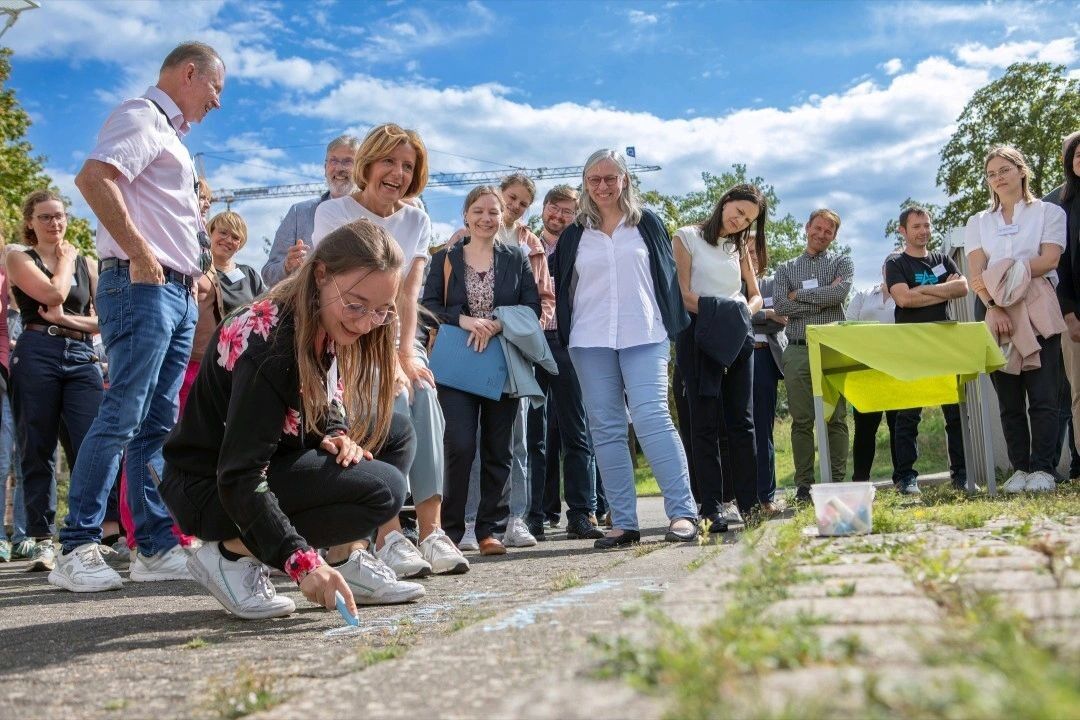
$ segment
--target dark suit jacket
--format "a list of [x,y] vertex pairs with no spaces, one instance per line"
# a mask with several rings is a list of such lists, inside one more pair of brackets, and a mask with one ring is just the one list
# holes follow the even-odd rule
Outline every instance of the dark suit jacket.
[[1073,197],[1068,204],[1061,202],[1061,192],[1064,187],[1060,186],[1042,199],[1061,206],[1067,214],[1067,231],[1066,246],[1061,256],[1057,270],[1059,278],[1057,292],[1063,315],[1078,312],[1078,304],[1080,304],[1080,246],[1080,194]]
[[[424,287],[421,304],[438,318],[439,322],[458,325],[461,314],[469,315],[467,307],[467,297],[464,278],[465,262],[462,249],[469,241],[468,237],[447,250],[441,250],[434,255],[429,265],[430,269]],[[537,285],[528,259],[520,248],[497,243],[494,247],[494,307],[520,305],[528,306],[536,313],[538,322],[541,308]],[[449,254],[451,272],[444,299],[444,258]]]

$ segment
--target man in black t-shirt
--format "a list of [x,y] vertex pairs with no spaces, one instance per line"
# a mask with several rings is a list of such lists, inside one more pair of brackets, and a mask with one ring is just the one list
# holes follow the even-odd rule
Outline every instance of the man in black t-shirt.
[[[895,323],[931,322],[949,320],[947,305],[948,300],[965,296],[968,291],[967,282],[952,260],[943,253],[928,250],[932,227],[928,212],[924,208],[912,207],[904,210],[899,217],[899,231],[905,240],[903,252],[887,261],[885,273],[889,290],[896,303]],[[918,494],[917,473],[914,468],[918,455],[917,438],[922,409],[898,411],[895,422],[895,463],[893,481],[902,494]],[[959,407],[955,404],[941,406],[945,419],[951,478],[954,487],[963,490],[966,485],[966,472]]]

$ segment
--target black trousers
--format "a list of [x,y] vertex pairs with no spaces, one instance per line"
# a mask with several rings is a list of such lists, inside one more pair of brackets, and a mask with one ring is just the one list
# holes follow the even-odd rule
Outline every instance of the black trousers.
[[[916,478],[918,474],[913,467],[919,456],[917,441],[919,424],[921,420],[921,408],[897,411],[894,435],[894,466],[893,481],[898,484]],[[960,412],[957,404],[940,406],[944,416],[951,476],[953,483],[958,485],[966,483],[966,470]]]
[[[853,460],[853,473],[852,480],[857,481],[868,481],[871,476],[871,469],[876,452],[876,433],[881,421],[883,412],[862,413],[853,408],[854,428],[854,435],[852,452]],[[889,432],[890,452],[893,468],[897,466],[896,435],[895,423],[898,411],[889,411],[884,413]]]
[[444,490],[441,515],[444,531],[456,543],[460,541],[465,529],[465,512],[470,474],[476,451],[478,424],[480,429],[480,498],[475,529],[477,539],[482,540],[491,536],[500,520],[508,516],[509,508],[503,494],[510,477],[512,458],[512,432],[520,400],[504,396],[501,400],[493,400],[437,384],[438,396],[446,422],[444,438],[445,468]]
[[[395,413],[387,441],[374,459],[346,467],[337,464],[334,456],[320,449],[280,452],[272,456],[266,475],[267,482],[281,509],[296,530],[312,547],[325,548],[364,539],[397,514],[403,504],[406,491],[406,475],[415,453],[415,439],[410,420],[405,414]],[[217,479],[188,475],[166,464],[160,493],[183,532],[207,541],[223,541],[239,537],[256,558],[279,567],[284,558],[271,558],[275,550],[260,547],[252,537],[240,531],[221,503],[217,489]]]
[[[678,362],[681,368],[690,413],[692,456],[701,504],[700,513],[704,516],[719,512],[721,503],[734,500],[743,514],[749,512],[757,502],[757,476],[756,443],[753,418],[753,350],[744,351],[723,374],[720,398],[704,396],[699,393],[698,377],[691,369],[696,366],[692,353],[698,352],[692,341],[694,326],[693,321],[676,344]],[[725,438],[727,447],[726,454],[722,445]]]
[[1062,371],[1061,376],[1061,392],[1059,410],[1059,420],[1060,434],[1057,441],[1055,452],[1055,457],[1059,464],[1063,450],[1067,445],[1070,455],[1070,465],[1067,478],[1074,478],[1080,476],[1080,453],[1078,453],[1074,438],[1071,398],[1071,387],[1066,372]]
[[[545,456],[543,490],[541,501],[545,520],[558,522],[562,512],[562,444],[557,409],[557,398],[548,388],[545,406]],[[536,488],[535,483],[533,487],[534,493]]]
[[1018,375],[1010,375],[1000,371],[991,374],[998,398],[1003,432],[1010,462],[1015,470],[1027,472],[1043,471],[1053,475],[1056,463],[1055,452],[1057,448],[1060,381],[1062,369],[1060,334],[1049,338],[1039,338],[1041,368],[1023,371]]
[[672,371],[672,393],[677,414],[677,428],[687,459],[692,496],[699,507],[701,503],[701,493],[696,476],[692,442],[691,413],[682,371],[677,362]]

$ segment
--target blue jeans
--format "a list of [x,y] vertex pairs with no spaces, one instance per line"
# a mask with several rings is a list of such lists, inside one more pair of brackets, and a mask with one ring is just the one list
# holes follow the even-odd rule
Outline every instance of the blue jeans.
[[51,538],[55,532],[55,502],[49,503],[55,487],[55,461],[62,423],[66,432],[70,459],[77,463],[78,453],[84,438],[100,407],[103,390],[102,372],[92,345],[85,341],[51,336],[39,331],[28,330],[21,335],[12,356],[12,407],[15,415],[16,439],[19,448],[26,506],[27,534],[36,539]]
[[776,488],[774,433],[778,383],[783,378],[769,347],[754,349],[753,403],[754,427],[756,439],[757,483],[757,500],[762,503],[769,502],[774,499]]
[[96,301],[102,337],[109,357],[110,384],[98,414],[86,436],[72,472],[68,514],[60,538],[65,552],[85,543],[99,542],[108,495],[116,478],[123,453],[127,449],[127,501],[133,516],[138,550],[148,557],[169,550],[179,542],[171,531],[172,521],[147,471],[150,462],[160,475],[163,464],[161,450],[165,437],[177,421],[178,395],[191,351],[198,310],[191,293],[179,283],[169,282],[160,286],[131,283],[127,268],[114,268],[100,273]]
[[[415,506],[435,496],[442,496],[445,471],[443,440],[445,432],[445,423],[437,392],[434,388],[415,388],[411,405],[406,391],[395,397],[394,410],[410,418],[415,436],[415,455],[408,473],[409,490]],[[427,367],[428,363],[426,350],[417,343],[414,356]]]
[[577,373],[588,418],[596,462],[612,517],[613,527],[625,530],[638,530],[633,466],[628,446],[627,403],[639,443],[652,469],[664,498],[665,512],[670,520],[685,518],[696,521],[697,511],[691,494],[687,459],[668,407],[668,371],[669,343],[665,341],[617,350],[606,348],[570,348],[569,352]]
[[[510,476],[506,486],[503,490],[503,498],[508,505],[511,517],[524,517],[528,510],[530,498],[528,483],[528,456],[525,444],[527,417],[530,405],[528,399],[520,399],[512,430],[512,455]],[[466,522],[475,522],[480,501],[480,478],[481,466],[480,451],[481,445],[479,428],[477,434],[477,450],[470,474],[465,513]]]
[[[0,513],[3,513],[6,506],[7,479],[10,471],[14,474],[15,480],[13,503],[13,531],[11,537],[12,543],[18,543],[28,538],[26,531],[26,516],[23,483],[21,469],[15,442],[14,420],[10,402],[6,393],[2,393],[0,399],[2,406],[0,420]],[[51,502],[49,506],[54,514],[56,506],[56,491],[54,482],[51,489]],[[0,539],[8,539],[3,519],[0,517]]]

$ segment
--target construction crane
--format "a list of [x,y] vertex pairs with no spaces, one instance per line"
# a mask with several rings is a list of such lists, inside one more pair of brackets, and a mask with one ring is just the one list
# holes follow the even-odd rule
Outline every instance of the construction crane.
[[[510,172],[521,172],[536,180],[579,177],[583,171],[583,165],[549,168],[511,168],[495,171],[481,171],[458,173],[435,173],[430,176],[427,187],[444,187],[486,184],[498,182]],[[250,200],[289,197],[308,197],[318,195],[325,191],[325,182],[285,185],[222,189],[212,193],[212,202],[224,202],[228,208],[232,203]],[[628,168],[633,174],[660,171],[662,167],[658,165],[632,164]]]

